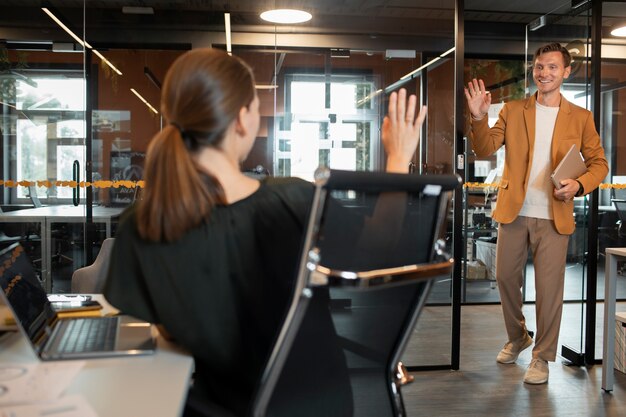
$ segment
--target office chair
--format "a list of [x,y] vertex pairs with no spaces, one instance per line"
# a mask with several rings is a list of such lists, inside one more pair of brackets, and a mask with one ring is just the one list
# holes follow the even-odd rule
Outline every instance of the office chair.
[[[20,241],[21,240],[21,236],[13,236],[7,235],[5,230],[6,224],[0,224],[0,250],[12,244]],[[3,210],[1,206],[0,207],[0,214],[2,214]]]
[[106,238],[102,243],[101,247],[93,264],[77,269],[73,272],[71,280],[71,291],[74,293],[102,293],[108,270],[110,258],[115,238]]
[[[72,248],[73,242],[72,234],[67,225],[57,226],[52,230],[51,235],[55,243],[55,250],[51,257],[52,262],[57,266],[69,265],[73,263],[73,258],[64,254]],[[43,207],[43,205],[37,194],[37,188],[34,184],[28,187],[29,198],[32,203],[34,208],[38,208]],[[35,261],[40,263],[40,260]]]
[[[626,247],[626,200],[618,199],[613,199],[612,201],[616,209],[618,219],[617,224],[617,246],[622,247]],[[626,263],[620,262],[618,265],[618,271],[622,276],[626,270]]]
[[35,185],[32,185],[28,187],[29,198],[35,208],[43,207],[43,205],[37,194],[37,189]]
[[14,243],[18,242],[22,240],[22,236],[8,236],[4,230],[0,230],[0,250]]
[[[442,253],[440,237],[446,217],[450,191],[460,185],[457,176],[424,176],[380,173],[340,171],[321,169],[316,172],[316,189],[305,239],[295,292],[286,318],[259,385],[252,412],[253,417],[276,416],[318,416],[322,415],[368,417],[405,416],[405,412],[396,368],[435,278],[451,272],[451,260],[436,257]],[[327,332],[319,331],[320,323],[326,323]]]
[[[0,224],[0,248],[4,248],[16,242],[21,242],[29,254],[34,253],[41,244],[41,238],[40,234],[32,229],[32,224],[25,222],[25,227],[17,223],[6,223]],[[31,187],[29,187],[29,193],[33,192]],[[4,213],[1,207],[0,208],[0,213]],[[39,261],[33,261],[41,263],[39,258]]]
[[612,201],[615,207],[618,218],[618,236],[620,243],[623,242],[623,239],[626,238],[626,200],[617,199],[613,199]]

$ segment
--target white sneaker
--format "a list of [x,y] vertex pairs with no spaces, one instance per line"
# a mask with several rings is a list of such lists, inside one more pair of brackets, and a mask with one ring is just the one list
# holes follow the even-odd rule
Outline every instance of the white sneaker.
[[533,339],[526,333],[524,339],[520,342],[507,342],[497,356],[496,360],[500,363],[506,364],[510,364],[514,363],[517,359],[520,353],[527,348],[532,345]]
[[531,384],[543,384],[548,381],[549,371],[549,367],[547,361],[542,360],[537,358],[532,360],[526,372],[524,379],[524,383]]

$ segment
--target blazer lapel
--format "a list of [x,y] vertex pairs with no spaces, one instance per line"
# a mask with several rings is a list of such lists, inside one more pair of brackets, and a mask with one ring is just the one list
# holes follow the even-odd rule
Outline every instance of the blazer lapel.
[[561,101],[559,110],[556,121],[552,139],[551,150],[551,154],[552,166],[555,167],[559,161],[556,161],[557,151],[559,147],[559,143],[562,138],[567,130],[569,124],[570,118],[571,108],[569,103],[561,94]]
[[536,100],[536,93],[528,98],[524,108],[524,118],[529,146],[529,156],[530,154],[529,163],[532,159],[532,157],[534,150],[535,135],[536,117],[536,108],[535,104]]

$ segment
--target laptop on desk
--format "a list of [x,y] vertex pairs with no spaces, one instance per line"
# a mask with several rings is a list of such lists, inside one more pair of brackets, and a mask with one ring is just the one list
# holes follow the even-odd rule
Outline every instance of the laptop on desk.
[[26,337],[37,355],[43,360],[78,359],[147,354],[153,353],[156,346],[149,323],[128,321],[123,316],[109,317],[76,317],[59,319],[37,277],[34,269],[22,247],[18,242],[0,252],[0,300],[3,300],[12,312],[18,328]]

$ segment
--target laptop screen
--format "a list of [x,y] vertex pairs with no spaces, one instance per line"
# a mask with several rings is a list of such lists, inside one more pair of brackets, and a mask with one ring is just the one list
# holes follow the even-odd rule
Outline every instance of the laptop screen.
[[23,248],[18,242],[0,252],[0,285],[6,301],[32,343],[38,347],[48,333],[50,325],[54,322],[55,314],[45,291],[41,285],[34,269]]

